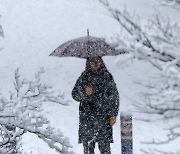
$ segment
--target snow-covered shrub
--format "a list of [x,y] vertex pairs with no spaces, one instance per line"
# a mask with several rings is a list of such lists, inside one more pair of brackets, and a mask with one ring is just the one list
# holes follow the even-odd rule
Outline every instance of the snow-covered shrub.
[[[140,97],[142,101],[140,102],[135,101],[134,106],[136,107],[136,111],[141,114],[139,121],[140,120],[141,120],[149,122],[158,122],[160,121],[165,123],[164,130],[166,132],[166,136],[162,139],[159,138],[155,136],[150,139],[145,139],[147,140],[142,143],[149,145],[163,145],[169,144],[173,141],[178,140],[180,139],[180,124],[179,120],[180,116],[180,73],[173,70],[173,71],[166,72],[166,74],[162,72],[155,77],[157,78],[155,82],[143,83],[140,80],[138,84],[140,84],[143,86],[147,87],[147,90],[141,93]],[[175,150],[176,149],[172,149],[168,151],[170,152],[165,152],[162,150],[151,148],[150,150],[146,151],[148,150],[143,149],[142,151],[147,154],[152,154],[152,153],[156,154],[161,153],[166,154],[167,153],[178,154],[175,152],[171,152]]]
[[45,72],[42,67],[35,75],[35,79],[31,81],[28,81],[24,79],[21,79],[18,68],[15,72],[14,90],[10,92],[10,96],[8,98],[0,94],[0,153],[5,154],[12,153],[13,149],[15,153],[19,148],[18,141],[24,133],[28,132],[32,133],[36,135],[41,139],[48,144],[50,148],[52,148],[56,150],[60,153],[66,154],[73,153],[68,151],[72,147],[69,142],[68,138],[64,137],[62,132],[50,126],[49,121],[41,115],[42,107],[41,109],[42,103],[49,102],[57,103],[61,105],[68,105],[69,100],[65,100],[64,96],[61,94],[57,96],[54,93],[51,87],[45,84],[41,81],[41,75]]

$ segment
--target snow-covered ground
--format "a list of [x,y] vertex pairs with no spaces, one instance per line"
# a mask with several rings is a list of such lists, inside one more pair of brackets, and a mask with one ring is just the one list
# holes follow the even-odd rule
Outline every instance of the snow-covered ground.
[[[67,40],[86,35],[87,28],[90,28],[90,35],[102,37],[110,38],[119,33],[121,29],[116,21],[112,18],[107,10],[96,0],[39,0],[0,0],[0,21],[3,27],[5,38],[0,40],[0,48],[4,47],[0,52],[0,87],[4,93],[8,93],[13,87],[13,82],[14,72],[17,67],[21,67],[20,71],[23,77],[31,79],[40,67],[44,67],[46,72],[43,76],[43,80],[49,85],[52,85],[56,91],[60,91],[65,93],[67,98],[72,100],[70,106],[66,107],[56,104],[43,103],[44,110],[42,114],[50,120],[52,126],[61,129],[65,136],[69,138],[73,148],[72,150],[78,154],[83,154],[83,149],[82,145],[77,143],[78,139],[78,102],[74,101],[71,96],[71,91],[78,77],[85,68],[85,60],[76,58],[57,58],[48,56],[54,49]],[[140,100],[139,94],[145,90],[134,82],[139,81],[144,81],[157,80],[153,77],[160,72],[148,62],[135,60],[124,63],[124,61],[130,55],[122,55],[115,57],[103,57],[108,69],[112,74],[117,85],[120,96],[120,111],[115,125],[113,130],[114,142],[111,147],[113,154],[117,154],[121,152],[120,135],[120,122],[119,117],[121,112],[132,113],[135,118],[138,114],[133,112],[132,99],[137,101]],[[163,137],[164,134],[162,130],[164,124],[158,123],[145,123],[134,120],[133,126],[134,144],[134,154],[141,153],[140,149],[146,147],[139,142],[150,140],[155,136]],[[112,7],[123,9],[125,5],[130,12],[136,11],[142,20],[147,20],[154,12],[155,0],[150,1],[144,0],[140,0],[136,1],[132,0],[111,0]],[[38,138],[31,134],[27,134],[23,136],[23,147],[27,154],[32,150],[32,154],[54,154],[57,152],[52,150]],[[179,19],[175,17],[179,12],[171,8],[163,7],[160,9],[161,13],[166,14],[172,18],[177,23]],[[176,146],[180,141],[177,141],[170,145],[163,146],[164,151],[172,148],[176,151]],[[96,145],[96,153],[99,153]]]

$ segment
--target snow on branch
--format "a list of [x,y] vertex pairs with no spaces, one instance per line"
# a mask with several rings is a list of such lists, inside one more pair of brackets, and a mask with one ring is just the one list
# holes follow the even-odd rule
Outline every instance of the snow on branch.
[[54,129],[56,128],[51,127],[49,121],[41,115],[42,107],[41,109],[42,103],[48,101],[53,103],[57,103],[61,105],[68,105],[69,101],[65,99],[64,95],[60,93],[57,97],[53,92],[52,87],[43,84],[41,80],[41,75],[45,72],[42,67],[35,75],[35,79],[31,81],[28,81],[24,79],[22,80],[18,68],[15,72],[14,91],[10,93],[10,97],[8,98],[4,97],[2,93],[0,96],[0,153],[5,154],[9,153],[16,149],[17,144],[16,144],[21,137],[24,133],[28,132],[32,133],[36,135],[41,139],[48,144],[50,148],[54,149],[58,152],[63,154],[67,154],[74,153],[69,151],[72,147],[69,142],[69,139],[63,135],[63,133],[59,130]]
[[160,4],[162,5],[169,6],[174,6],[178,4],[180,4],[180,0],[160,0]]
[[[167,132],[166,135],[166,139],[153,139],[149,141],[145,141],[141,143],[152,145],[158,145],[167,144],[171,142],[180,138],[180,123],[178,119],[180,118],[180,76],[172,72],[165,75],[163,72],[157,76],[157,78],[156,82],[152,82],[148,83],[137,82],[137,84],[139,84],[147,88],[147,90],[140,94],[141,102],[134,101],[134,105],[136,110],[136,112],[141,113],[145,116],[140,116],[144,118],[138,120],[149,121],[158,121],[156,120],[166,121],[166,128],[163,130]],[[143,152],[148,154],[150,150],[146,151],[143,150]],[[156,148],[155,153],[161,153]],[[161,151],[162,154],[164,153],[165,154],[165,152]]]
[[[139,58],[139,56],[144,59],[146,59],[151,62],[155,66],[161,70],[163,69],[162,66],[163,68],[162,62],[165,63],[171,63],[175,61],[174,66],[180,67],[180,29],[177,23],[174,23],[168,18],[163,17],[159,12],[151,17],[145,24],[141,22],[141,21],[138,15],[134,14],[130,14],[128,10],[125,8],[122,12],[121,10],[112,8],[107,0],[106,1],[102,0],[97,0],[101,3],[109,10],[112,16],[125,30],[129,35],[129,37],[125,40],[124,41],[124,45],[125,43],[127,47],[131,47],[134,52],[135,57]],[[122,37],[122,34],[121,36],[118,37]]]

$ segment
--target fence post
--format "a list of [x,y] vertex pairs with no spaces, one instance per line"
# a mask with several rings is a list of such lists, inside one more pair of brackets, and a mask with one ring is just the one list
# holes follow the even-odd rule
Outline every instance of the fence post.
[[121,114],[120,118],[121,124],[121,152],[122,150],[121,154],[133,154],[133,140],[132,125],[132,116],[130,113],[129,115],[125,114]]

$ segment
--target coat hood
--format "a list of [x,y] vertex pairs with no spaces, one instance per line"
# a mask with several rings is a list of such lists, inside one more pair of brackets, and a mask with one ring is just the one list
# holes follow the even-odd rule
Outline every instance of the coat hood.
[[[100,67],[97,72],[97,74],[103,74],[108,72],[107,67],[106,67],[104,62],[102,58],[103,57],[97,57],[100,62]],[[89,74],[90,73],[94,74],[93,73],[93,72],[91,68],[90,63],[91,59],[89,58],[87,58],[86,63],[86,67],[85,72]]]

